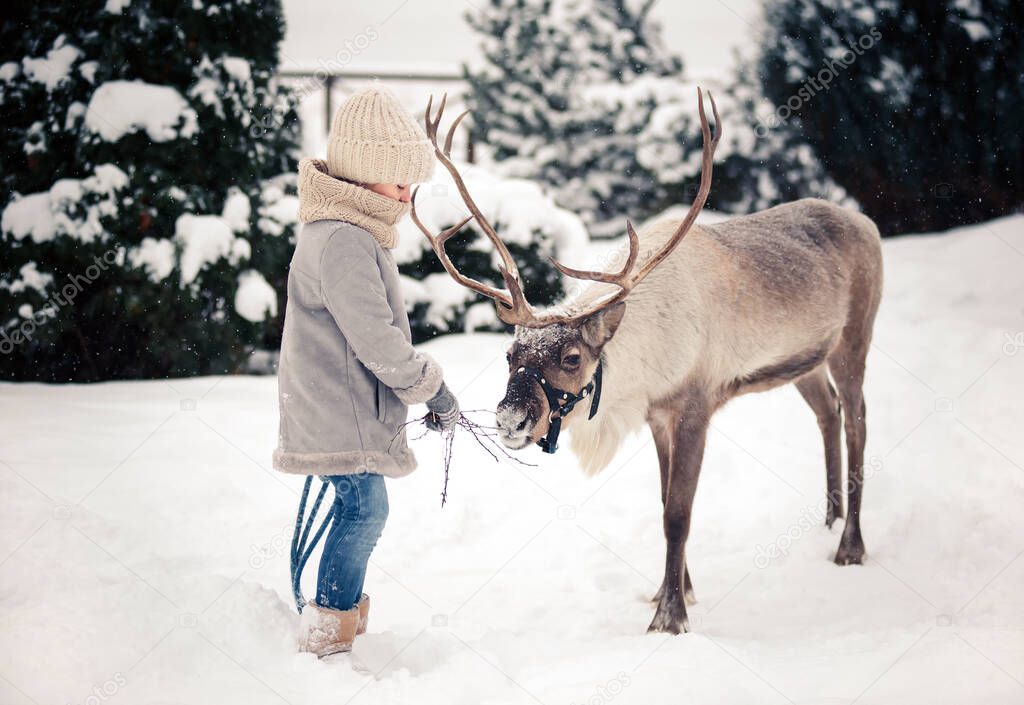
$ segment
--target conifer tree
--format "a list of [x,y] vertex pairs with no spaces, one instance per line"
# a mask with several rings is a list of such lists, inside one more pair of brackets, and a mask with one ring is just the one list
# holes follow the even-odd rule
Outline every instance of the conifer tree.
[[883,3],[860,0],[771,0],[766,7],[766,31],[760,44],[758,66],[765,95],[777,106],[767,123],[796,125],[830,174],[887,233],[935,230],[987,219],[1024,206],[1024,136],[1015,117],[1024,113],[1024,47],[1019,30],[1024,22],[1024,6],[1016,0],[899,0]]
[[[595,237],[622,235],[625,217],[640,221],[673,205],[689,203],[699,188],[702,142],[696,102],[696,84],[685,79],[681,59],[663,48],[658,24],[648,17],[653,3],[624,0],[495,0],[466,18],[480,34],[484,59],[478,67],[466,70],[477,138],[489,145],[504,172],[542,181],[559,205],[579,214]],[[734,213],[746,213],[809,195],[844,200],[845,194],[827,176],[812,151],[791,127],[761,132],[754,111],[765,103],[757,90],[751,90],[751,68],[741,63],[741,71],[730,85],[714,91],[724,123],[724,138],[718,148],[709,208]]]
[[621,231],[623,214],[642,215],[662,200],[662,191],[652,173],[637,160],[636,137],[657,105],[658,95],[630,89],[639,81],[680,75],[682,62],[661,48],[658,27],[648,16],[652,2],[637,3],[620,0],[494,0],[466,17],[469,24],[481,34],[484,59],[480,66],[464,70],[471,89],[466,101],[474,112],[476,137],[494,148],[494,154],[509,174],[538,179],[549,186],[558,204],[581,215],[594,236],[609,235]]
[[285,92],[271,82],[284,29],[280,1],[85,0],[81,2],[13,2],[0,25],[0,114],[6,126],[0,143],[0,378],[71,381],[219,373],[238,369],[254,345],[273,345],[278,334],[295,214],[293,183],[298,124]]

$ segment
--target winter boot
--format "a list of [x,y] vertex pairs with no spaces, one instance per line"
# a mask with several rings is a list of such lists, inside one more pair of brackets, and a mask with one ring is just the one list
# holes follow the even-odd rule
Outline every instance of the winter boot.
[[359,616],[358,625],[356,633],[357,635],[361,635],[367,631],[368,622],[369,600],[369,596],[364,592],[356,606],[358,610]]
[[301,617],[299,648],[301,652],[315,653],[320,658],[331,654],[350,651],[361,622],[359,606],[344,611],[319,606],[312,601],[305,605]]

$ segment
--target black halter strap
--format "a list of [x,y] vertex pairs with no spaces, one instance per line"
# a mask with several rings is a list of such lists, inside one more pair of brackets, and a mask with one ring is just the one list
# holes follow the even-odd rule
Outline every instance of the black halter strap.
[[592,419],[597,412],[601,394],[603,361],[599,361],[593,379],[576,394],[554,387],[537,368],[524,366],[516,371],[526,374],[535,380],[544,392],[549,406],[549,430],[545,437],[538,440],[537,443],[545,453],[553,454],[557,449],[557,440],[560,433],[562,419],[573,410],[576,404],[592,396],[591,409],[587,420]]

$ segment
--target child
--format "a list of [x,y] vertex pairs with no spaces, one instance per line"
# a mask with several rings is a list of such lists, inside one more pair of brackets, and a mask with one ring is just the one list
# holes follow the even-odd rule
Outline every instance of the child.
[[417,465],[401,426],[407,417],[407,405],[425,402],[431,412],[434,430],[450,430],[459,419],[459,405],[443,381],[442,370],[434,360],[413,348],[396,265],[390,250],[397,245],[396,224],[410,209],[410,185],[430,179],[436,157],[427,136],[390,93],[374,87],[351,97],[335,114],[328,142],[326,161],[306,158],[299,163],[299,218],[303,223],[290,268],[287,305],[279,366],[280,433],[273,466],[282,472],[327,476],[335,488],[334,520],[324,543],[315,599],[304,608],[299,649],[322,656],[349,650],[356,635],[366,631],[369,601],[362,592],[367,562],[386,521],[389,506],[383,477],[402,477]]

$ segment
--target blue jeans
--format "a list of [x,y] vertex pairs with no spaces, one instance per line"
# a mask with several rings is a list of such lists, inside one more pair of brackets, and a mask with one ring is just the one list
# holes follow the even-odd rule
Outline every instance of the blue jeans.
[[362,595],[367,565],[372,551],[383,530],[389,511],[387,493],[383,476],[376,474],[359,474],[328,477],[335,489],[333,522],[326,538],[319,568],[316,603],[320,606],[347,611],[356,604]]

